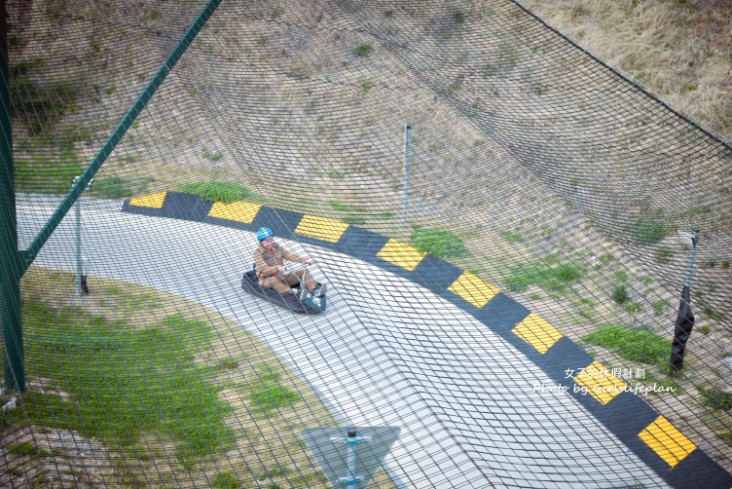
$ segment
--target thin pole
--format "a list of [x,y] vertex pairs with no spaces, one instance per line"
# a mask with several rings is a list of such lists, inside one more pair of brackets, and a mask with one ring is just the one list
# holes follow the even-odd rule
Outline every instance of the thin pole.
[[409,184],[410,162],[410,152],[411,132],[411,128],[408,124],[406,127],[405,140],[405,159],[404,182],[403,207],[402,221],[405,225],[407,222],[407,218],[409,199]]
[[695,322],[695,317],[691,308],[691,279],[699,238],[699,229],[694,229],[692,235],[692,247],[690,252],[686,275],[684,281],[677,317],[675,322],[674,335],[672,343],[670,360],[671,374],[679,373],[683,367],[686,344],[691,335]]
[[20,305],[20,280],[47,241],[83,191],[90,183],[96,173],[112,152],[172,69],[218,6],[222,0],[210,0],[189,27],[148,84],[69,192],[28,248],[18,252],[17,229],[17,219],[15,205],[15,191],[13,177],[12,138],[9,81],[8,42],[6,0],[0,0],[0,224],[0,309],[4,347],[4,376],[6,389],[25,391],[25,376],[22,327]]
[[97,154],[78,179],[69,193],[54,212],[28,248],[23,254],[23,273],[27,270],[53,232],[91,181],[96,173],[143,110],[161,84],[190,45],[222,0],[210,0],[181,38],[143,91],[119,123]]
[[76,291],[79,296],[83,295],[82,284],[82,276],[83,272],[82,267],[81,234],[81,198],[75,204],[76,235]]
[[687,271],[685,276],[684,285],[686,287],[690,287],[691,283],[693,268],[697,252],[697,246],[699,239],[699,235],[700,233],[699,229],[694,229],[692,235],[692,246],[687,267]]

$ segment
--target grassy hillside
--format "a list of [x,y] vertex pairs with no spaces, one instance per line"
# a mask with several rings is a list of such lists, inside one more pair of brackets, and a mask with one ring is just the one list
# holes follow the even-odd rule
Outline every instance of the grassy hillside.
[[545,20],[548,24],[575,39],[579,44],[610,64],[618,67],[660,98],[668,100],[672,107],[696,119],[726,139],[732,136],[732,3],[727,0],[565,0],[555,1],[525,0],[523,5]]
[[[694,285],[698,327],[689,361],[693,375],[678,381],[683,395],[648,401],[724,458],[730,451],[722,440],[732,427],[703,402],[702,390],[714,385],[729,386],[725,374],[731,349],[729,296],[732,292],[729,251],[732,233],[730,151],[541,25],[516,4],[505,1],[427,3],[300,1],[224,2],[99,173],[92,192],[112,199],[156,191],[184,189],[203,181],[235,182],[271,206],[344,220],[405,241],[449,230],[465,245],[451,261],[498,285],[557,326],[578,342],[603,324],[638,326],[668,338],[689,251],[676,237],[676,230],[700,226],[703,238]],[[14,139],[18,191],[64,192],[146,84],[203,2],[106,2],[49,0],[12,5],[11,62],[15,90]],[[601,58],[615,64],[674,108],[698,118],[715,131],[729,134],[730,45],[723,21],[730,3],[652,2],[527,2],[523,3]],[[404,125],[412,125],[409,223],[401,221],[404,177]],[[610,346],[593,348],[598,358],[619,363]],[[655,365],[648,380],[669,381],[666,373]]]

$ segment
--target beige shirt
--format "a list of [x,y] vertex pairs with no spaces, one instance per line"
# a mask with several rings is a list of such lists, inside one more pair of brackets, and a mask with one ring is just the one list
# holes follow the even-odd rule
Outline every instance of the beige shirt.
[[254,261],[256,266],[257,276],[259,280],[279,274],[277,267],[284,266],[284,260],[302,263],[307,263],[307,260],[296,255],[282,248],[276,242],[269,251],[261,243],[254,253]]

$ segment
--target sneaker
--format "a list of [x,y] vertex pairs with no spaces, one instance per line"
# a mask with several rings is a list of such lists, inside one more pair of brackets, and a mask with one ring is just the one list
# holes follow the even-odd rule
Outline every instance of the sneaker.
[[324,296],[327,290],[327,284],[321,284],[315,288],[312,292],[313,296]]

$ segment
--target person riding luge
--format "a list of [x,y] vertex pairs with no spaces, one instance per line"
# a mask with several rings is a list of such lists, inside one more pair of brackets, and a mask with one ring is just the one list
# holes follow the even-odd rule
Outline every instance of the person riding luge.
[[[326,284],[322,285],[315,281],[307,270],[301,270],[288,271],[285,266],[285,260],[310,265],[316,263],[311,259],[301,257],[283,248],[273,240],[274,232],[269,227],[262,227],[256,233],[259,244],[257,248],[253,253],[257,278],[262,286],[271,288],[283,295],[291,293],[301,300],[309,295],[314,296],[323,296],[326,291]],[[300,293],[291,287],[300,284]]]

